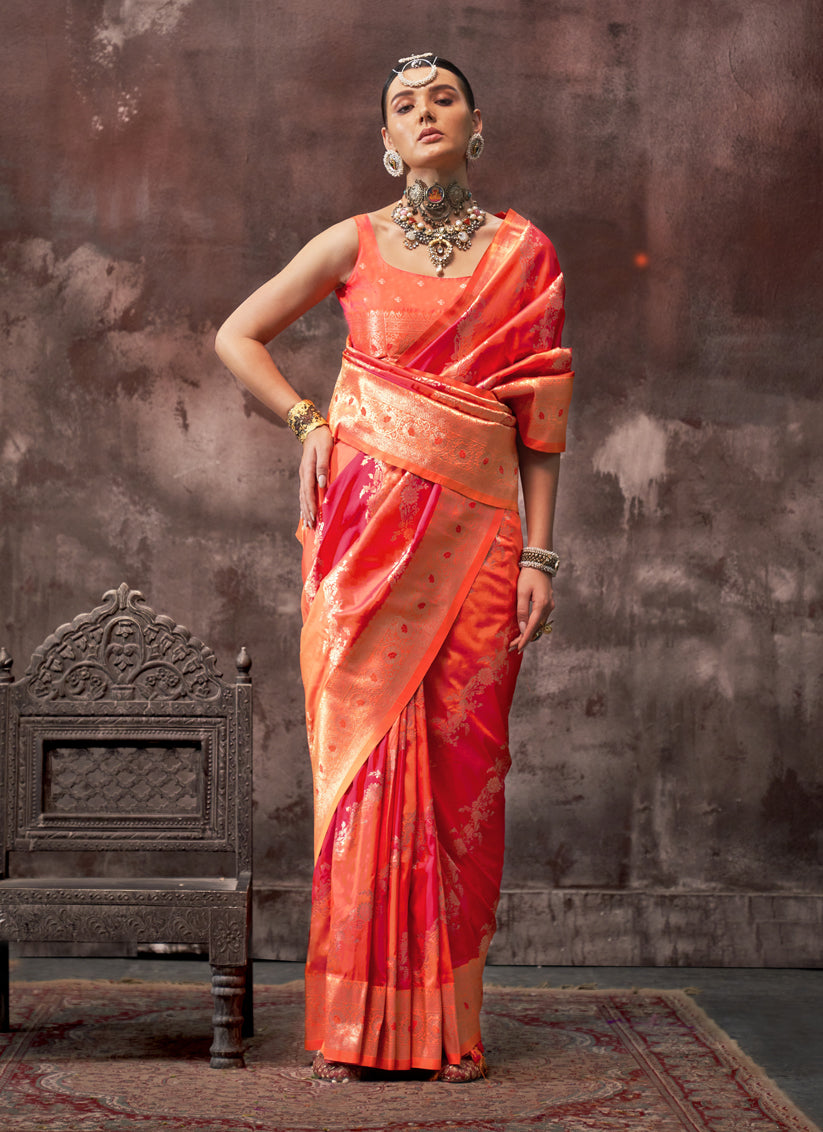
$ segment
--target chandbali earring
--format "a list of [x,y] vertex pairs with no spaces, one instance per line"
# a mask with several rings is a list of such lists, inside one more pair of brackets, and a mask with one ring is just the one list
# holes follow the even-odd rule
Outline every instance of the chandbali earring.
[[485,142],[482,134],[478,132],[474,132],[471,136],[468,142],[465,155],[468,161],[476,161],[482,154],[485,146]]
[[383,159],[383,163],[388,173],[394,177],[401,177],[404,172],[404,166],[400,153],[393,149],[384,151]]

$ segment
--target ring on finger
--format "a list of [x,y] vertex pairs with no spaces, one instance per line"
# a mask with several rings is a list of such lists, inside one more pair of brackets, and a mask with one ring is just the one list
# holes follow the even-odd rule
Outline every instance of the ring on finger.
[[552,632],[552,622],[544,622],[536,627],[535,631],[532,637],[533,642],[539,639],[545,634],[548,634]]

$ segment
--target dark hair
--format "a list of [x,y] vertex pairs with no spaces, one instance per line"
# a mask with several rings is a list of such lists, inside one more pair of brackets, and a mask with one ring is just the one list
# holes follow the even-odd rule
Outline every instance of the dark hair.
[[[438,68],[442,68],[451,72],[456,76],[469,105],[472,111],[476,108],[475,100],[471,86],[467,78],[457,66],[440,56],[433,56],[433,60]],[[381,101],[381,107],[384,126],[387,120],[387,96],[389,87],[397,76],[402,64],[401,64],[391,70],[382,90]]]

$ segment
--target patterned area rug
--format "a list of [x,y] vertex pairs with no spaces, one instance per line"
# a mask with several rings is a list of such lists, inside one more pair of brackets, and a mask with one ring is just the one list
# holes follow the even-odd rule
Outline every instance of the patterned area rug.
[[302,1044],[302,984],[260,988],[256,991],[256,1036],[248,1045],[246,1071],[218,1071],[208,1068],[211,1002],[207,985],[74,981],[12,984],[12,1034],[0,1036],[0,1128],[5,1132],[152,1132],[156,1130],[262,1130],[266,1132],[353,1132],[357,1130],[448,1132],[536,1132],[818,1132],[683,992],[488,989],[484,1009],[484,1031],[491,1069],[488,1080],[461,1086],[376,1075],[368,1082],[334,1085],[313,1080]]

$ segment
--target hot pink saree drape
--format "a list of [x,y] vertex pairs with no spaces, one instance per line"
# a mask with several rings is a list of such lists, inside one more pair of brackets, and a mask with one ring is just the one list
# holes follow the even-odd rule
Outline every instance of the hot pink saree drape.
[[329,414],[337,445],[316,532],[304,531],[304,625],[301,654],[315,792],[316,860],[307,971],[307,1048],[321,1048],[328,1059],[390,1069],[439,1068],[444,1060],[455,1062],[479,1040],[482,970],[494,926],[502,865],[504,779],[509,766],[507,719],[520,659],[507,651],[515,632],[514,601],[521,536],[517,508],[517,440],[544,451],[562,450],[571,389],[570,352],[559,346],[563,317],[563,282],[550,243],[527,222],[510,211],[469,280],[435,280],[392,268],[379,258],[368,218],[358,217],[362,248],[352,278],[340,294],[351,332]]

